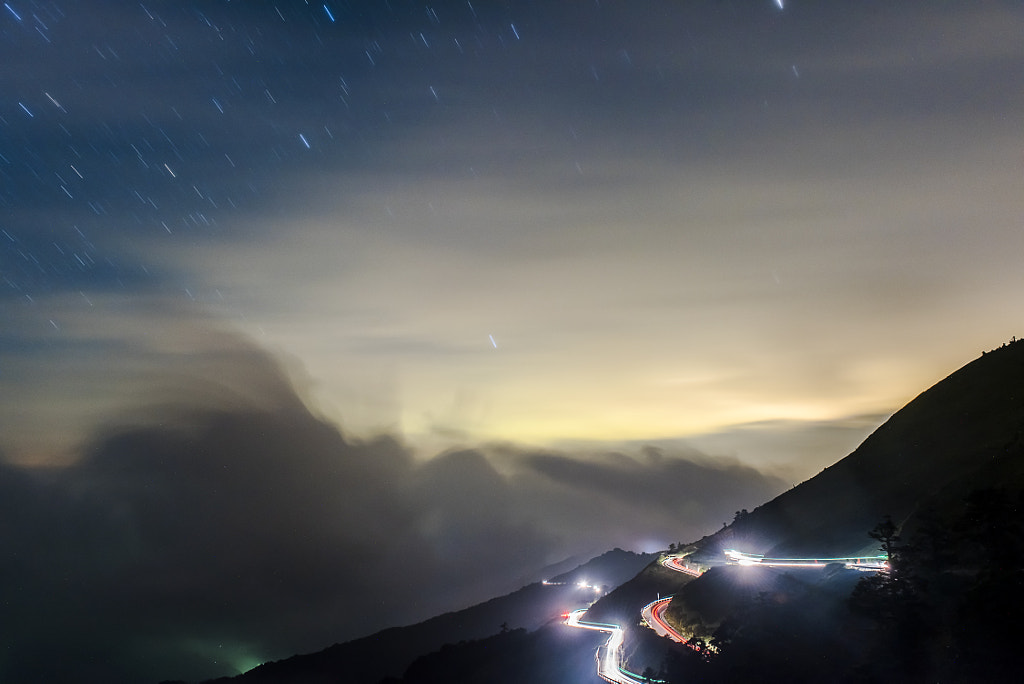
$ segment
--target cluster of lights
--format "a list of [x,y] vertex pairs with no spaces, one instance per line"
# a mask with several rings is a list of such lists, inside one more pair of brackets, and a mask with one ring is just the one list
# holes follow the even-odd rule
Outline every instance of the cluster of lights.
[[[600,593],[603,585],[590,583],[585,580],[580,580],[574,585],[581,589],[593,589],[596,593]],[[564,585],[567,583],[561,582],[553,582],[546,580],[542,580],[541,584],[547,586],[553,586]]]

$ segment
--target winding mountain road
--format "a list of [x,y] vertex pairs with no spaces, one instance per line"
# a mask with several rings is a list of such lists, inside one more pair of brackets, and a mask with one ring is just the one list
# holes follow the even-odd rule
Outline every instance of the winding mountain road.
[[[588,609],[579,609],[567,614],[565,623],[571,627],[609,632],[609,640],[597,650],[597,674],[606,681],[618,684],[644,684],[645,680],[622,667],[621,656],[624,632],[620,626],[606,623],[591,623],[580,620]],[[832,558],[771,558],[732,549],[724,550],[726,563],[751,566],[798,568],[823,568],[831,564],[840,563],[848,568],[871,572],[882,571],[888,567],[885,556],[867,556]],[[669,596],[649,603],[640,611],[644,622],[658,634],[684,644],[687,639],[676,630],[662,617],[673,597]],[[671,570],[698,577],[705,571],[692,564],[683,556],[669,555],[661,559],[661,565]]]
[[566,621],[567,626],[604,632],[608,632],[610,636],[606,643],[597,650],[597,674],[604,680],[618,684],[644,684],[643,680],[634,676],[621,668],[621,649],[624,637],[624,633],[621,627],[614,624],[582,622],[580,618],[585,614],[587,609],[579,609],[568,614]]
[[671,570],[688,574],[695,577],[699,577],[703,572],[699,567],[688,562],[684,557],[671,555],[665,557],[660,561],[661,565]]
[[[765,557],[760,554],[753,554],[730,549],[726,549],[724,553],[730,564],[749,565],[772,567],[824,568],[831,564],[841,563],[847,568],[874,571],[887,569],[886,555],[874,556],[844,557],[830,558],[775,558]],[[666,565],[672,569],[676,568]]]
[[683,644],[687,640],[667,622],[663,619],[663,614],[668,605],[671,601],[673,597],[667,597],[648,604],[641,610],[641,615],[645,622],[649,626],[660,636],[666,637]]

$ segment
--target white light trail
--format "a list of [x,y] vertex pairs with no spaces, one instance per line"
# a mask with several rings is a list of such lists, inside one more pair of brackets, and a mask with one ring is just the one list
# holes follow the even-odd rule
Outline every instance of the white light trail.
[[742,565],[759,565],[769,567],[824,567],[829,564],[840,563],[852,568],[881,570],[887,567],[886,556],[829,557],[821,558],[767,558],[760,554],[752,554],[727,548],[724,553],[730,563]]
[[669,569],[696,577],[698,577],[704,572],[698,568],[692,567],[683,557],[677,556],[669,556],[661,559],[661,565]]
[[679,643],[683,643],[687,640],[663,618],[663,614],[668,605],[671,601],[673,597],[667,597],[651,602],[641,610],[641,615],[650,627],[660,636],[667,637]]
[[[579,609],[568,614],[566,621],[567,626],[610,633],[609,639],[598,651],[598,674],[602,679],[615,684],[643,684],[643,680],[637,678],[624,671],[620,665],[621,648],[624,638],[624,631],[616,624],[580,622],[580,618],[586,613],[586,609]],[[599,657],[603,648],[604,657]]]

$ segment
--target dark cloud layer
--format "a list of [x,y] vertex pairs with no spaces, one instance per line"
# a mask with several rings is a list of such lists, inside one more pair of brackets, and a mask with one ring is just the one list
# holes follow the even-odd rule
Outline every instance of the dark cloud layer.
[[[28,469],[0,463],[0,541],[5,551],[0,597],[5,609],[0,677],[11,682],[49,677],[67,681],[138,681],[223,674],[265,659],[317,648],[389,625],[410,622],[512,589],[531,577],[523,573],[572,555],[686,539],[712,530],[733,508],[758,502],[780,490],[780,483],[753,470],[650,453],[638,456],[537,453],[508,446],[447,452],[427,461],[416,461],[404,445],[390,437],[354,442],[309,412],[295,395],[251,396],[216,407],[201,384],[195,388],[203,402],[189,407],[179,386],[174,407],[162,399],[156,411],[139,407],[129,425],[111,425],[89,443],[75,464],[59,469]],[[271,360],[240,344],[236,352],[252,376],[288,384]]]

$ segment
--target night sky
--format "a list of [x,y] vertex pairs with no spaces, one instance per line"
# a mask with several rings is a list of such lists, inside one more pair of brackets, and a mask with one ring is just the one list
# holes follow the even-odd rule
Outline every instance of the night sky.
[[219,675],[431,615],[516,588],[548,563],[609,548],[653,549],[697,538],[840,458],[904,402],[978,354],[1021,333],[1024,285],[1024,6],[1008,2],[581,1],[221,1],[7,0],[0,11],[0,675],[5,682],[53,677],[112,682]]

